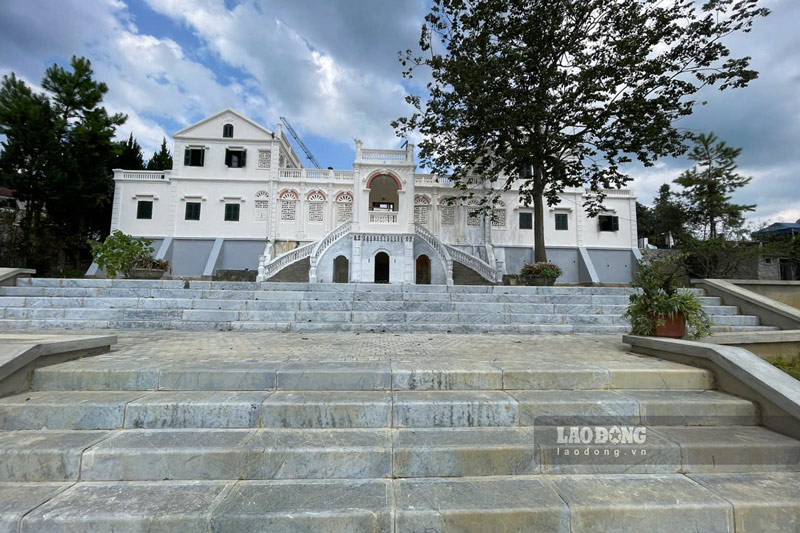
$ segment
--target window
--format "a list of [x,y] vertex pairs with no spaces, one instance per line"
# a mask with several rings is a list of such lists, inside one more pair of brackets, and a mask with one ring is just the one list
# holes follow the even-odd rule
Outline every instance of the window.
[[772,265],[773,263],[773,259],[769,257],[765,257],[767,258],[764,258],[764,264],[767,265]]
[[505,203],[499,200],[495,203],[495,207],[491,211],[491,215],[492,217],[491,222],[493,227],[506,227],[506,214]]
[[533,214],[529,212],[519,212],[519,230],[529,230],[533,229]]
[[285,191],[278,196],[281,201],[281,221],[294,221],[296,218],[296,204],[299,197],[294,191]]
[[423,195],[416,195],[414,201],[414,222],[419,224],[428,225],[429,219],[430,202],[429,198]]
[[451,198],[442,198],[439,203],[439,210],[441,217],[441,225],[446,226],[455,226],[455,206]]
[[230,168],[242,168],[246,166],[246,151],[237,149],[226,149],[225,164]]
[[261,190],[257,192],[255,196],[255,219],[259,221],[267,219],[269,204],[269,192]]
[[258,150],[258,158],[257,169],[270,169],[271,165],[271,150]]
[[186,148],[184,154],[184,166],[193,166],[200,167],[204,166],[204,156],[205,150],[202,148]]
[[568,214],[564,213],[555,213],[555,230],[568,230]]
[[239,221],[240,209],[240,204],[225,203],[225,208],[224,221]]
[[198,202],[187,202],[185,210],[185,220],[192,220],[196,221],[200,220],[201,204]]
[[600,231],[619,231],[619,217],[610,215],[599,215],[599,227]]
[[352,206],[353,198],[351,194],[347,192],[339,194],[336,199],[337,205],[337,222],[344,222],[352,219]]
[[137,219],[152,219],[153,201],[148,201],[140,200],[137,204]]
[[468,208],[467,215],[467,226],[481,226],[481,211],[480,207],[471,207],[474,206],[479,206],[480,204],[474,200],[470,200],[467,204]]
[[225,124],[223,127],[223,137],[226,138],[232,138],[233,136],[233,129],[234,129],[232,124]]

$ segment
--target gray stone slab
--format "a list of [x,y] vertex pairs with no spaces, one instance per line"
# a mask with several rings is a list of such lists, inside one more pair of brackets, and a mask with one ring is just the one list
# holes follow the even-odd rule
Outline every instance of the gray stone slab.
[[538,474],[533,433],[530,428],[488,427],[484,428],[421,428],[395,430],[393,445],[393,469],[395,477],[444,477]]
[[199,309],[216,310],[243,310],[247,309],[248,300],[216,300],[190,299],[192,300],[187,300],[190,304],[182,307],[187,308]]
[[238,320],[238,316],[239,312],[234,310],[195,309],[187,309],[182,311],[182,320],[218,322]]
[[530,477],[514,477],[510,478],[493,478],[401,480],[395,481],[396,517],[396,533],[430,532],[435,533],[462,532],[466,533],[495,532],[503,533],[544,531],[566,533],[570,531],[569,510],[550,484],[540,478]]
[[158,383],[158,370],[143,368],[135,369],[113,368],[88,368],[77,366],[54,365],[49,367],[39,368],[34,373],[34,386],[37,390],[46,391],[115,391],[156,390]]
[[610,387],[616,389],[650,389],[705,390],[714,388],[714,374],[708,370],[693,367],[678,365],[662,365],[649,368],[632,368],[621,363],[619,366],[615,365],[607,366],[610,374]]
[[77,480],[80,473],[81,455],[84,450],[109,436],[111,432],[99,431],[15,431],[11,432],[0,432],[0,481],[26,482],[61,481]]
[[320,391],[322,392],[275,392],[262,404],[261,425],[266,427],[321,428],[349,428],[368,427],[377,428],[390,427],[392,422],[391,404],[392,400],[390,393],[384,392]]
[[80,483],[65,491],[24,517],[19,531],[26,533],[79,531],[90,532],[112,531],[116,533],[129,533],[147,531],[169,532],[188,531],[207,531],[210,512],[213,505],[229,484],[221,482],[189,481],[156,482],[116,482]]
[[64,430],[114,429],[122,426],[126,404],[146,394],[141,392],[77,392],[47,391],[45,392],[30,392],[0,399],[0,428],[7,430],[41,429]]
[[311,391],[358,391],[389,390],[391,386],[391,365],[387,362],[319,362],[304,361],[288,363],[280,367],[277,372],[277,386],[279,390],[294,391],[306,390]]
[[756,406],[754,402],[716,391],[626,391],[627,394],[639,403],[642,422],[652,425],[751,425],[758,424],[760,420]]
[[158,385],[159,390],[168,390],[259,391],[275,390],[277,370],[282,364],[275,362],[248,363],[236,362],[223,362],[225,363],[207,365],[200,363],[163,369],[159,372]]
[[113,437],[86,451],[83,455],[81,470],[81,479],[90,481],[205,480],[224,480],[239,479],[242,475],[242,448],[247,440],[251,438],[255,429],[188,429],[176,430],[160,429],[156,430],[127,430],[116,433]]
[[622,475],[598,475],[564,476],[551,478],[557,490],[569,507],[572,533],[590,533],[632,531],[651,531],[727,533],[733,531],[733,512],[730,504],[710,491],[682,475],[648,475],[626,474]]
[[29,512],[71,486],[71,483],[0,483],[0,533],[17,533],[19,529],[19,520]]
[[639,422],[639,403],[627,394],[609,390],[593,391],[531,391],[512,391],[512,396],[519,402],[520,420],[521,425],[557,424],[571,425],[619,423],[634,424]]
[[212,518],[212,531],[217,532],[235,531],[245,533],[287,531],[325,533],[387,533],[392,530],[391,517],[392,498],[390,481],[366,480],[309,480],[305,481],[244,481],[237,483],[214,512]]
[[516,400],[504,392],[498,391],[413,391],[415,392],[393,392],[393,420],[395,427],[467,427],[490,426],[513,426],[519,423],[518,409]]
[[425,364],[405,362],[393,362],[392,367],[392,389],[398,390],[502,390],[502,371],[489,363],[457,362],[447,363]]
[[711,427],[695,426],[683,427],[679,426],[671,427],[658,426],[651,429],[680,446],[682,459],[682,471],[695,473],[708,472],[735,472],[800,470],[800,441],[780,434],[759,426],[731,426]]
[[503,380],[503,388],[507,390],[521,389],[526,390],[546,390],[550,389],[563,390],[588,389],[603,389],[609,385],[609,373],[606,369],[590,365],[570,365],[569,363],[537,364],[506,362],[495,364],[502,370]]
[[800,473],[753,473],[751,474],[710,474],[690,475],[691,478],[732,504],[734,509],[735,531],[740,532],[776,533],[800,530]]
[[257,426],[260,406],[270,393],[257,392],[193,391],[167,391],[153,393],[128,405],[126,411],[125,428],[245,428]]

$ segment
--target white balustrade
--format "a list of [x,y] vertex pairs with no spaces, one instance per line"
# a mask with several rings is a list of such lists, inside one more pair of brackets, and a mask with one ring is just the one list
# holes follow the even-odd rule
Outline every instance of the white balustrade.
[[453,260],[458,262],[477,272],[484,278],[493,283],[497,281],[497,271],[495,267],[493,267],[479,258],[466,253],[450,245],[444,245]]
[[115,179],[131,180],[136,181],[169,181],[165,171],[126,170],[121,172],[115,172]]
[[354,177],[354,172],[350,171],[323,169],[279,169],[279,176],[281,179],[298,180],[316,180],[343,181],[352,182]]
[[400,161],[406,161],[408,157],[408,153],[404,150],[381,150],[361,149],[361,159],[366,160]]
[[398,221],[398,214],[395,212],[389,212],[369,211],[369,217],[370,223],[379,224],[396,224]]
[[317,243],[312,242],[294,249],[277,257],[267,264],[264,259],[263,277],[258,281],[263,281],[270,278],[276,274],[281,270],[291,264],[306,258],[310,256]]
[[445,265],[446,277],[446,285],[453,285],[452,271],[452,259],[446,247],[437,237],[421,224],[415,222],[414,226],[415,230],[415,234],[432,247]]

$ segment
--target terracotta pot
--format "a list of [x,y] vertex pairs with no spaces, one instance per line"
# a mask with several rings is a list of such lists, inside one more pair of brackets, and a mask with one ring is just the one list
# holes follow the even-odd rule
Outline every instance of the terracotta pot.
[[654,329],[654,335],[658,337],[677,338],[683,338],[686,334],[686,322],[684,314],[682,312],[678,312],[674,317],[666,317],[664,325],[660,326],[656,325]]

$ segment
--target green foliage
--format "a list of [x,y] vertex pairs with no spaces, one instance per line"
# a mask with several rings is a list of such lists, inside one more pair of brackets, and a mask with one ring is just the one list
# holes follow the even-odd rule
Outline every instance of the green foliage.
[[796,379],[800,380],[800,352],[794,356],[787,358],[779,357],[770,361],[773,365]]
[[749,57],[734,58],[724,43],[732,34],[749,31],[755,19],[770,13],[752,1],[713,0],[659,3],[636,0],[564,0],[552,3],[539,0],[433,0],[419,39],[420,51],[407,50],[399,54],[406,78],[413,78],[421,68],[429,79],[423,93],[406,97],[414,112],[391,123],[399,135],[421,134],[419,163],[439,175],[451,175],[457,189],[469,195],[476,175],[507,189],[518,185],[521,199],[527,205],[533,202],[535,260],[546,261],[544,234],[544,201],[551,205],[559,203],[559,193],[568,187],[586,187],[591,191],[585,204],[592,214],[598,213],[606,189],[623,186],[632,179],[623,170],[623,165],[635,159],[649,167],[659,157],[683,155],[690,134],[673,126],[676,120],[692,114],[699,89],[713,84],[721,90],[745,86],[758,75],[749,66]]
[[143,152],[141,147],[131,133],[127,141],[121,141],[117,142],[115,147],[117,152],[112,164],[113,168],[133,170],[144,170]]
[[563,273],[562,269],[559,266],[552,263],[544,262],[535,262],[537,263],[524,265],[520,272],[519,276],[523,281],[534,278],[559,278]]
[[108,276],[113,277],[122,274],[129,278],[133,268],[140,268],[144,258],[152,257],[153,250],[151,241],[147,239],[137,239],[116,229],[104,242],[95,242],[91,243],[92,254],[95,262],[100,268],[105,269]]
[[695,145],[689,155],[690,160],[697,164],[692,168],[673,181],[686,189],[680,194],[687,202],[689,220],[704,238],[714,239],[718,236],[723,236],[742,227],[744,222],[744,213],[755,210],[755,205],[736,204],[731,201],[732,193],[751,182],[751,178],[742,176],[736,173],[736,161],[742,149],[729,147],[712,133],[695,137]]
[[744,271],[745,267],[755,267],[759,256],[765,253],[765,250],[756,244],[739,240],[730,240],[721,236],[710,239],[704,240],[691,237],[686,239],[681,246],[684,256],[684,262],[690,277],[726,279],[734,278]]
[[126,115],[109,113],[100,105],[108,88],[105,84],[94,80],[90,62],[84,58],[73,57],[68,70],[55,64],[47,69],[41,85],[48,93],[35,93],[12,73],[4,77],[0,86],[0,134],[6,136],[0,156],[0,183],[17,190],[18,198],[27,204],[19,226],[21,237],[15,251],[23,265],[34,267],[43,273],[48,271],[53,260],[57,258],[62,271],[69,256],[77,263],[88,250],[88,242],[106,235],[110,217],[113,182],[109,168],[116,153],[113,138],[116,127],[124,123]]
[[173,159],[167,147],[167,140],[164,138],[160,147],[159,151],[154,153],[147,164],[147,170],[171,170],[173,167]]
[[698,298],[693,294],[680,290],[680,281],[683,276],[681,255],[673,258],[639,262],[636,278],[632,286],[641,290],[639,293],[631,295],[629,305],[623,316],[631,322],[633,335],[653,336],[655,327],[664,325],[667,318],[672,318],[679,312],[684,314],[690,336],[695,338],[707,336],[710,332],[711,321],[703,309]]

